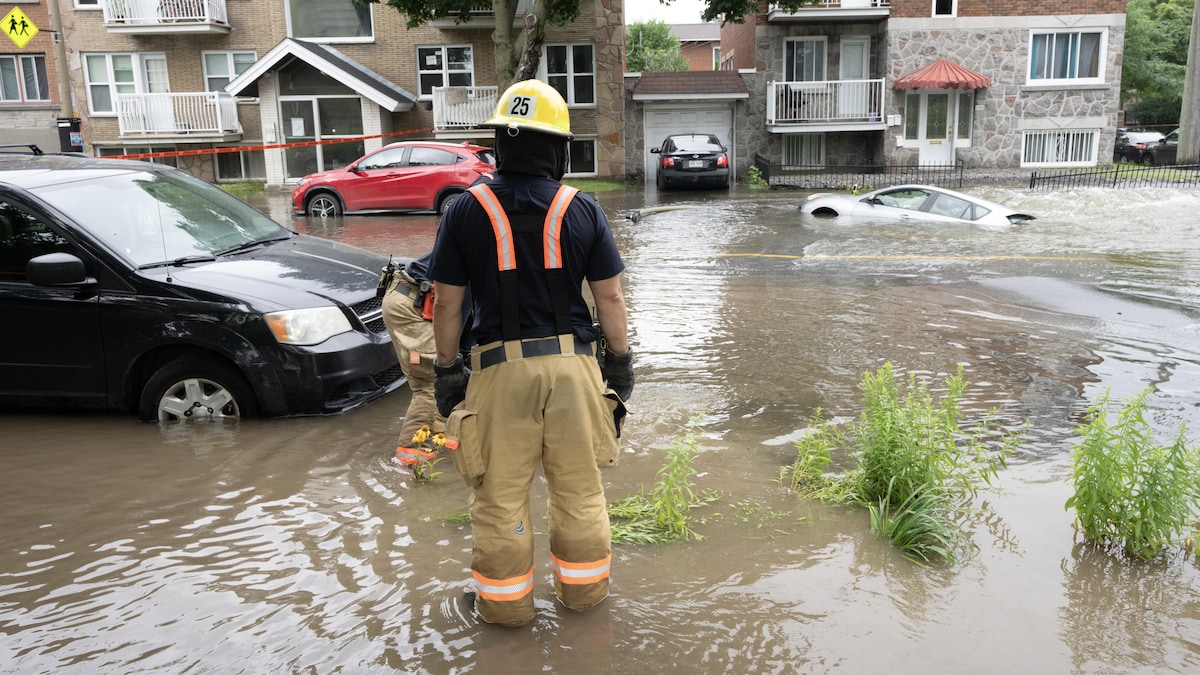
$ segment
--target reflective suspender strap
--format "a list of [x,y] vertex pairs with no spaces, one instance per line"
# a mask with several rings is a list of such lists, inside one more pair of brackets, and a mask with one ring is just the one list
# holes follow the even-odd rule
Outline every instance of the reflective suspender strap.
[[598,561],[586,563],[571,563],[562,560],[551,553],[551,564],[553,572],[558,580],[563,584],[578,585],[597,583],[609,577],[611,562],[611,554]]
[[506,341],[520,340],[519,306],[520,296],[517,272],[517,262],[513,237],[513,228],[505,211],[493,191],[485,184],[480,184],[467,189],[474,195],[489,217],[496,242],[496,248],[500,285],[501,317],[502,338]]
[[518,600],[531,593],[533,588],[533,566],[531,565],[528,573],[519,576],[501,580],[493,579],[484,576],[477,571],[471,570],[477,585],[477,592],[479,597],[486,600],[501,602]]
[[554,198],[546,215],[543,230],[543,263],[547,273],[548,286],[556,323],[556,332],[561,335],[572,333],[569,299],[567,291],[565,271],[563,267],[563,257],[561,236],[563,221],[567,210],[578,190],[565,185],[561,185]]

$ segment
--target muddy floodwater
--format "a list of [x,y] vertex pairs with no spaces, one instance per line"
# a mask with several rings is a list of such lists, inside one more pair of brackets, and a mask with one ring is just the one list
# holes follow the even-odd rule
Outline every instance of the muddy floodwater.
[[[1118,401],[1153,385],[1152,418],[1164,441],[1185,422],[1200,431],[1200,194],[1165,190],[1036,192],[1017,187],[977,187],[964,190],[1038,215],[1036,221],[1003,229],[801,218],[802,193],[737,189],[731,194],[620,191],[600,194],[628,268],[624,278],[638,375],[619,465],[605,473],[608,496],[615,500],[652,485],[666,449],[693,416],[704,415],[695,489],[719,493],[720,500],[695,512],[702,541],[659,546],[614,546],[611,598],[593,612],[571,615],[553,603],[542,485],[535,485],[537,621],[522,629],[479,625],[458,602],[469,581],[471,530],[442,520],[464,510],[468,492],[447,462],[438,481],[422,485],[390,462],[408,390],[340,417],[160,427],[123,417],[0,415],[0,673],[1194,673],[1200,670],[1200,566],[1194,554],[1175,552],[1147,564],[1120,559],[1080,544],[1065,508],[1074,432],[1090,402],[1107,390]],[[937,385],[962,364],[968,421],[994,408],[999,425],[1030,428],[991,491],[980,492],[970,536],[979,549],[953,566],[918,567],[871,533],[866,510],[805,501],[783,487],[779,476],[814,411],[852,419],[861,409],[861,375],[887,364]],[[255,203],[294,228],[402,257],[416,257],[431,247],[437,223],[433,216],[363,217],[311,222],[292,218],[281,195]],[[687,206],[630,219],[629,213],[655,205]]]

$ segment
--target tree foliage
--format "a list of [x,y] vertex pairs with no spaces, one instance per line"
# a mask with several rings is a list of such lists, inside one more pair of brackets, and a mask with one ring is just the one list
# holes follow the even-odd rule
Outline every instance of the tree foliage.
[[626,70],[633,72],[685,71],[690,66],[681,53],[681,44],[678,38],[672,34],[670,27],[664,21],[655,19],[647,22],[638,22],[628,26],[626,32]]
[[1129,0],[1127,5],[1125,46],[1122,63],[1122,94],[1124,102],[1141,124],[1176,123],[1179,118],[1195,0]]
[[536,0],[523,23],[514,27],[519,0],[352,0],[356,2],[372,4],[379,3],[385,4],[405,15],[407,28],[415,28],[436,19],[450,18],[460,24],[471,20],[471,12],[491,9],[496,17],[493,35],[496,81],[502,91],[512,82],[534,78],[537,72],[544,43],[546,25],[568,25],[580,16],[582,0]]

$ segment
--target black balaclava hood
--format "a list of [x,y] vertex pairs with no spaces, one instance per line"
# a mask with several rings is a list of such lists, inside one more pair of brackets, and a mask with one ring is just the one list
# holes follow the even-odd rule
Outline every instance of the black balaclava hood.
[[514,172],[546,177],[559,181],[566,172],[568,158],[568,138],[536,131],[527,128],[515,128],[501,127],[496,129],[495,149],[497,157],[497,169],[501,172]]

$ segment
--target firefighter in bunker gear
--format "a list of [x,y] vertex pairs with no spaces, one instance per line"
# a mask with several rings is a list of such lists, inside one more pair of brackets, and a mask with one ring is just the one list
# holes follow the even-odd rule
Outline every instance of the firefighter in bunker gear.
[[432,256],[432,251],[404,265],[394,267],[382,300],[383,321],[388,330],[402,371],[408,379],[411,398],[400,429],[394,460],[411,467],[434,457],[434,453],[421,447],[416,441],[418,432],[425,426],[434,434],[444,432],[445,417],[439,414],[434,395],[434,377],[435,344],[431,317],[424,315],[423,308],[432,297],[432,288],[428,278],[429,263]]
[[[459,400],[455,419],[471,419],[484,469],[471,485],[470,512],[474,542],[471,568],[477,591],[475,610],[485,622],[519,626],[534,618],[534,546],[528,491],[540,463],[549,487],[548,526],[555,595],[567,609],[581,611],[600,603],[608,594],[612,543],[599,464],[610,465],[617,451],[613,414],[593,348],[597,335],[581,286],[586,278],[595,300],[597,317],[612,354],[630,354],[620,276],[623,266],[604,212],[590,198],[558,182],[566,168],[570,129],[565,102],[553,88],[533,80],[516,83],[503,94],[490,124],[497,128],[498,175],[492,180],[481,180],[448,208],[435,245],[431,274],[437,285],[434,320],[437,349],[436,380],[437,400],[444,414]],[[476,310],[470,331],[478,346],[471,350],[469,379],[456,348],[462,299],[469,286]],[[626,381],[632,389],[632,364]]]

